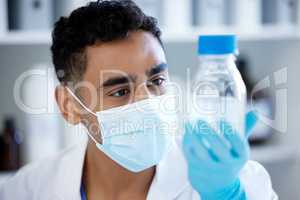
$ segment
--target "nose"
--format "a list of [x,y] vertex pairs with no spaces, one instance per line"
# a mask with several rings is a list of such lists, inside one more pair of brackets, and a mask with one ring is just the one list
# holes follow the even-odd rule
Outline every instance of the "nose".
[[147,85],[148,84],[144,83],[139,85],[138,85],[135,91],[134,96],[134,102],[135,102],[146,99],[150,98],[152,96],[150,91],[148,90]]

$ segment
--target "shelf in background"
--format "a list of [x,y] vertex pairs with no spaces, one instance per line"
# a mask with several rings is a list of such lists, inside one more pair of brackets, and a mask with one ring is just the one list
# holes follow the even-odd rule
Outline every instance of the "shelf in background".
[[268,25],[261,27],[259,27],[250,31],[245,28],[244,29],[233,27],[206,28],[203,27],[199,28],[186,28],[184,32],[179,32],[163,31],[163,41],[168,42],[194,42],[198,40],[198,36],[202,34],[236,34],[240,41],[246,41],[269,40],[283,40],[296,39],[300,39],[300,31],[297,27],[293,26],[283,26]]
[[11,31],[9,32],[8,32],[2,36],[0,36],[0,45],[36,45],[45,44],[47,45],[51,43],[51,32],[49,31]]
[[[293,26],[265,26],[255,30],[249,31],[236,28],[232,27],[206,28],[192,28],[194,27],[187,28],[183,31],[172,31],[163,29],[163,33],[162,38],[164,42],[171,43],[197,42],[198,35],[203,34],[237,34],[240,41],[270,40],[279,40],[300,39],[300,30]],[[0,37],[0,45],[51,45],[51,31],[10,31]]]

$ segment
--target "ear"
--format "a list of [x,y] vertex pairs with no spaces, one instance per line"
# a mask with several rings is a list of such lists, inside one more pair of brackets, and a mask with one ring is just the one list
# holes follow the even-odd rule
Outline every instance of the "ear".
[[64,86],[60,85],[56,87],[55,91],[55,95],[56,101],[61,112],[65,120],[74,125],[75,125],[81,122],[81,119],[80,112],[78,112],[78,108],[74,98],[71,96]]

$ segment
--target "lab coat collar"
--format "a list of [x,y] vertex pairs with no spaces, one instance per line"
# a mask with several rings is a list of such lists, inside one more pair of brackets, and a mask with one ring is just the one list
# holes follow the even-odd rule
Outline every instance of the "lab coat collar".
[[173,148],[163,160],[157,165],[156,169],[156,173],[149,191],[147,200],[162,199],[166,200],[170,200],[174,199],[184,191],[189,185],[187,174],[187,167],[181,149],[181,140],[175,140],[173,144]]
[[[180,143],[174,141],[172,150],[168,153],[164,159],[157,165],[156,169],[156,173],[152,182],[148,195],[147,200],[154,200],[159,199],[170,200],[174,199],[189,186],[187,179],[186,166],[181,150]],[[61,199],[69,199],[80,200],[80,189],[83,169],[86,151],[88,141],[86,137],[86,139],[74,148],[67,150],[68,156],[62,157],[60,161],[60,165],[58,173],[57,187],[56,191],[61,191],[61,194],[58,194],[59,197],[65,197]]]
[[86,151],[88,140],[86,137],[81,143],[67,150],[66,155],[65,153],[66,156],[61,157],[61,162],[57,164],[60,166],[58,170],[58,176],[59,180],[55,181],[57,183],[57,187],[56,191],[60,191],[59,197],[63,197],[62,200],[67,199],[81,200],[80,193],[81,180],[82,176],[83,169]]

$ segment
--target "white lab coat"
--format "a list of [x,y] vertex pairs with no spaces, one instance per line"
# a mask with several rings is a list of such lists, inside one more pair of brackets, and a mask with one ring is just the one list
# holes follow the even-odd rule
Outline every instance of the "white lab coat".
[[[82,171],[86,149],[87,141],[86,141],[64,151],[56,156],[28,166],[26,166],[7,182],[0,187],[0,200],[81,200],[80,194],[80,190]],[[189,183],[187,176],[187,167],[181,149],[181,139],[177,139],[171,152],[158,164],[155,176],[151,185],[148,195],[147,200],[200,200],[199,196]],[[274,200],[278,199],[272,188],[270,177],[264,168],[258,163],[253,161],[249,161],[241,172],[240,177],[242,183],[250,200]]]

